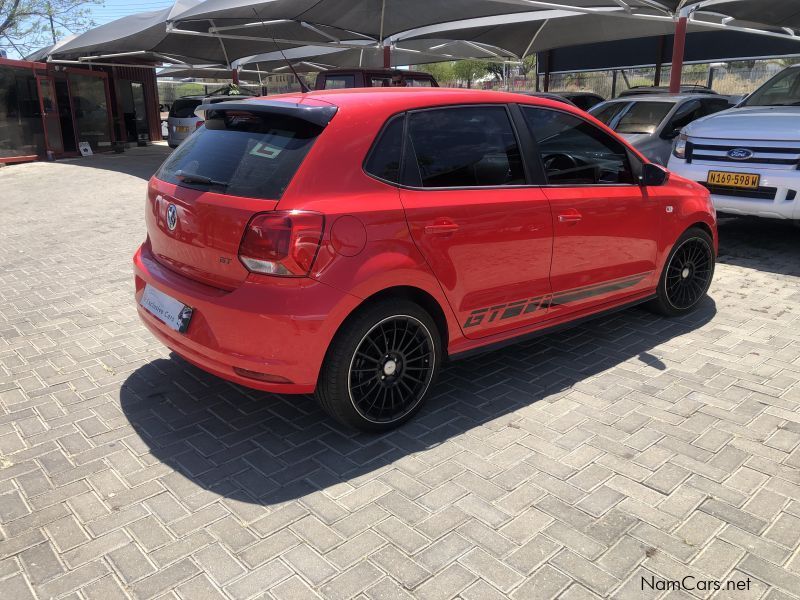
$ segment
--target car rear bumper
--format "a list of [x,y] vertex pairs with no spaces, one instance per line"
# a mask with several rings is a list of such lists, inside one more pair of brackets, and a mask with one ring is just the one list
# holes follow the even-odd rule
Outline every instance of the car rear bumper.
[[[148,328],[158,339],[182,358],[208,372],[238,384],[261,390],[278,393],[310,393],[314,391],[319,371],[330,341],[345,315],[359,303],[357,298],[312,279],[300,278],[295,279],[257,278],[249,279],[232,292],[221,290],[189,279],[166,268],[155,260],[147,242],[134,255],[135,293],[139,316]],[[139,304],[146,283],[193,308],[193,315],[186,333],[179,333],[168,327]],[[243,374],[236,369],[283,379],[281,383],[260,380]]]
[[710,188],[712,201],[716,210],[722,213],[780,219],[800,219],[800,171],[785,169],[764,169],[748,165],[735,165],[725,164],[715,165],[691,163],[673,157],[669,163],[669,169],[679,175],[702,184],[706,182],[710,170],[746,173],[756,173],[760,175],[759,190],[755,193],[745,190]]

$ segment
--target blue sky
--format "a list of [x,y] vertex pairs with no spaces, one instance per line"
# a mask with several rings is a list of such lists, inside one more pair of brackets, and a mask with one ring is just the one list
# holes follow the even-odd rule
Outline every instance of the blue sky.
[[170,6],[175,2],[167,0],[105,0],[104,6],[94,6],[90,8],[94,21],[98,24],[102,24],[127,15],[145,11],[156,10]]

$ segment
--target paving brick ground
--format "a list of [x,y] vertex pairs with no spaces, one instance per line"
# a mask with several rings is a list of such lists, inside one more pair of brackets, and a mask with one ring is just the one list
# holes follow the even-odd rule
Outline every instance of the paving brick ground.
[[[144,180],[164,157],[163,147],[70,162],[31,164],[0,169],[0,598],[294,598],[547,599],[706,597],[777,600],[800,597],[800,233],[784,224],[731,220],[721,226],[723,253],[709,301],[689,319],[665,320],[638,309],[449,367],[425,413],[401,430],[382,437],[356,435],[333,426],[309,398],[280,398],[229,385],[174,358],[139,325],[133,305],[130,257],[143,236]],[[699,580],[750,580],[750,590],[724,593],[642,590],[642,580],[679,580],[688,574]]]

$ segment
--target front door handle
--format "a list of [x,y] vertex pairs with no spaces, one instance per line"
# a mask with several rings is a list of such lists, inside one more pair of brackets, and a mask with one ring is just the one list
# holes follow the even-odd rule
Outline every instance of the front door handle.
[[424,229],[427,234],[438,235],[445,235],[454,233],[459,230],[459,225],[449,220],[441,219],[436,221],[432,224],[426,225]]
[[582,220],[582,215],[578,211],[574,209],[568,212],[558,215],[558,221],[561,223],[576,223]]

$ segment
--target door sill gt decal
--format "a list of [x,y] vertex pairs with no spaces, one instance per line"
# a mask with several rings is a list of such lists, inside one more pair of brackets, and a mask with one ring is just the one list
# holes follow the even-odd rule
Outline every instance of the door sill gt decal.
[[551,294],[529,298],[512,302],[474,310],[469,315],[462,327],[465,329],[474,327],[484,323],[490,323],[496,320],[503,320],[515,318],[557,306],[561,306],[593,297],[635,286],[653,274],[653,270],[639,274],[588,286]]

